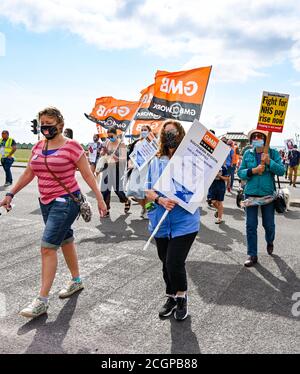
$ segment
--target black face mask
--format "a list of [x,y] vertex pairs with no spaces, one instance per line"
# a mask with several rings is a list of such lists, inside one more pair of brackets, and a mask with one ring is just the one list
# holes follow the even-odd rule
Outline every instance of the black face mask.
[[45,137],[47,140],[51,140],[57,136],[59,132],[58,131],[57,126],[50,126],[44,125],[46,126],[41,126],[41,132]]
[[165,142],[166,147],[172,149],[177,147],[178,146],[177,135],[176,133],[169,131],[165,133],[166,144]]

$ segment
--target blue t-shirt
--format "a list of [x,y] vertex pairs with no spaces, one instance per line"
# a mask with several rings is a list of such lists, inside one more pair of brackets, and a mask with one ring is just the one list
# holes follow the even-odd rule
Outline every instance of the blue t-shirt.
[[226,159],[226,162],[225,163],[227,168],[231,166],[232,160],[234,154],[234,150],[232,149],[231,149]]
[[[199,231],[200,225],[200,211],[199,207],[193,215],[178,205],[176,205],[169,213],[155,236],[157,238],[173,237],[172,238],[193,233]],[[148,174],[145,187],[149,190],[153,188],[163,171],[169,161],[168,157],[164,156],[160,158],[155,157],[149,165]],[[148,212],[149,223],[148,230],[152,233],[165,212],[165,207],[154,203],[154,209]],[[164,196],[160,192],[159,196]]]
[[[217,176],[216,178],[213,182],[211,186],[211,189],[216,189],[214,188],[221,189],[226,189],[226,182],[224,180],[220,179],[219,180]],[[229,174],[227,167],[223,165],[219,171],[220,174],[225,177],[230,175]]]

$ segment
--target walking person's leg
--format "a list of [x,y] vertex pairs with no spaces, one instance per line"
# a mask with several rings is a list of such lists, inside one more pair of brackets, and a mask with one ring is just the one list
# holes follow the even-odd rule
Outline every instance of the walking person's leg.
[[120,179],[121,176],[120,171],[120,167],[119,163],[116,163],[116,167],[115,169],[116,173],[115,184],[115,192],[119,199],[121,203],[125,203],[124,212],[127,213],[128,213],[130,209],[131,203],[130,199],[126,196],[123,190],[123,185]]
[[108,169],[107,169],[103,171],[101,182],[101,192],[104,200],[107,207],[107,212],[105,216],[103,217],[109,217],[110,211],[111,190],[112,186],[111,178],[108,173]]
[[49,293],[53,283],[55,276],[57,268],[57,253],[55,249],[49,248],[43,248],[42,246],[41,250],[42,260],[42,276],[41,280],[40,297],[47,298],[49,297]]
[[187,302],[187,288],[188,290],[185,262],[191,247],[196,237],[197,232],[173,238],[171,238],[168,246],[166,263],[168,275],[171,282],[172,289],[176,292],[176,299],[177,305],[174,317],[178,320],[183,320],[187,317],[188,313]]
[[233,165],[231,169],[231,180],[230,185],[231,189],[233,188],[234,180],[235,175],[236,165]]
[[267,243],[267,251],[270,256],[273,252],[274,247],[273,243],[275,238],[275,209],[273,201],[272,203],[265,205],[261,206],[262,216],[262,223],[265,230],[265,239]]
[[224,208],[223,203],[222,201],[218,201],[218,218],[219,222],[221,222],[223,217]]
[[293,169],[290,165],[289,168],[289,183],[291,186],[292,183],[292,179]]
[[8,165],[8,183],[11,184],[13,183],[12,171],[11,170],[12,166],[14,162],[14,160],[12,157],[11,159],[7,159],[9,160]]
[[257,261],[257,237],[258,215],[258,206],[252,206],[246,208],[246,225],[247,247],[247,253],[249,257],[247,261],[243,264],[247,267],[253,266]]
[[296,187],[296,183],[298,170],[298,165],[297,165],[293,167],[293,178],[292,182],[294,187]]
[[73,231],[74,230],[70,229],[68,235],[72,235],[70,239],[66,239],[61,246],[65,261],[71,274],[72,278],[68,283],[66,287],[62,289],[59,293],[59,298],[65,298],[69,297],[78,291],[84,288],[82,280],[80,276],[78,260],[77,254],[73,238]]
[[226,183],[228,193],[229,192],[231,191],[230,185],[231,187],[231,180],[232,170],[232,166],[229,166],[228,169],[229,177]]
[[166,295],[167,299],[165,303],[159,311],[159,316],[162,317],[167,317],[171,315],[173,311],[176,307],[175,292],[171,285],[171,282],[168,274],[166,260],[167,262],[167,254],[169,242],[169,238],[155,238],[157,249],[158,256],[161,261],[163,266],[162,265],[163,278],[165,283],[166,289]]
[[73,279],[74,278],[78,278],[80,274],[79,271],[79,267],[77,254],[75,246],[74,241],[72,241],[61,246],[64,258]]
[[[42,262],[42,276],[40,292],[39,296],[27,307],[22,310],[20,314],[25,317],[34,318],[47,312],[48,306],[48,298],[55,276],[57,268],[57,251],[60,247],[73,242],[73,231],[71,227],[79,212],[79,206],[70,198],[64,198],[63,201],[54,200],[48,204],[44,204],[40,203],[43,219],[45,223],[45,229],[42,238],[41,248]],[[72,268],[76,274],[76,266],[73,259]],[[72,289],[71,294],[69,289],[69,296],[78,290]]]
[[9,185],[12,184],[12,177],[11,168],[13,161],[13,159],[3,158],[1,161],[3,168],[5,172],[5,185]]

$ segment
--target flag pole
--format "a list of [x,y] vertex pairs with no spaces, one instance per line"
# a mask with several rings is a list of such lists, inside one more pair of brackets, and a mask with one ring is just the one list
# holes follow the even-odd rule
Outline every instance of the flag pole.
[[160,220],[150,237],[147,242],[143,248],[143,250],[147,250],[151,242],[151,241],[154,237],[158,231],[163,222],[166,218],[169,212],[170,211],[166,210]]

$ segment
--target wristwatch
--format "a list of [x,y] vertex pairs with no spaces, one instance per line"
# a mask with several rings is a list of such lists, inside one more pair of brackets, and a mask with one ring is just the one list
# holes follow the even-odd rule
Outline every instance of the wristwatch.
[[14,198],[14,194],[10,192],[7,192],[5,196],[11,196],[9,197]]
[[155,201],[156,204],[160,205],[159,202],[159,200],[160,196],[157,196],[154,201]]

